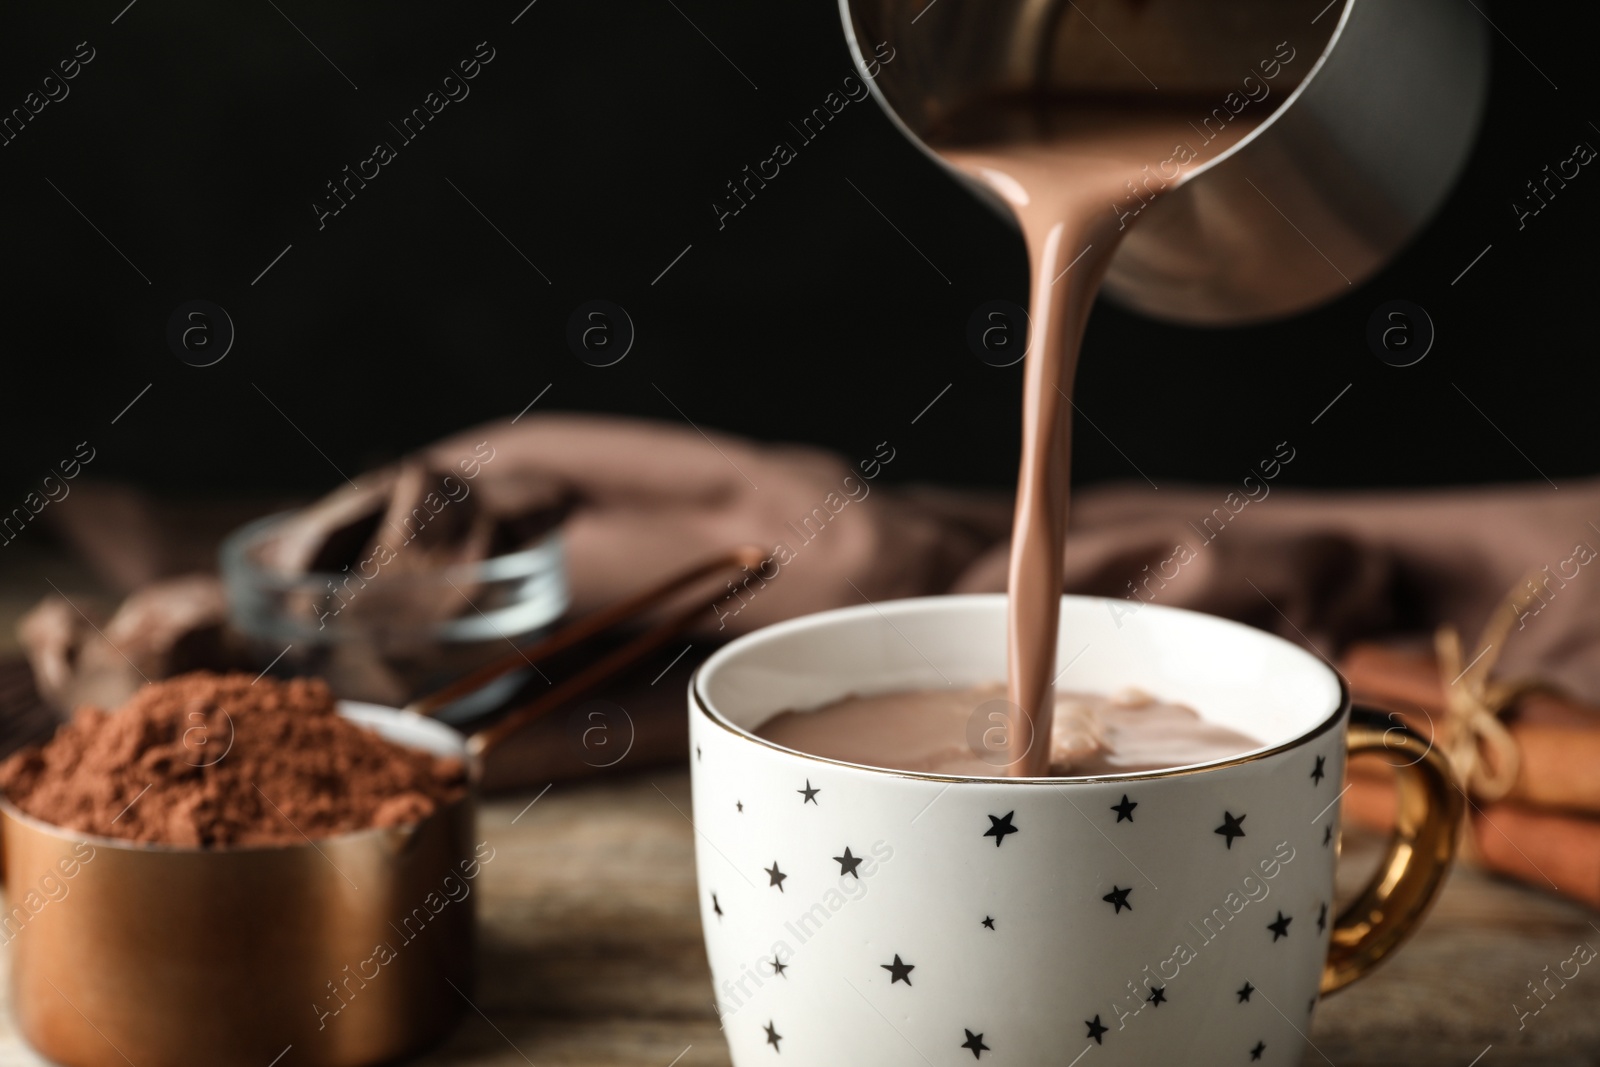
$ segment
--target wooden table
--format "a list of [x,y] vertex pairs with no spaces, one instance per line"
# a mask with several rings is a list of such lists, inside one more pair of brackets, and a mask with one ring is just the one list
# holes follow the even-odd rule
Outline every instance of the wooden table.
[[[687,774],[681,767],[598,781],[557,784],[530,806],[536,792],[490,800],[481,813],[480,832],[498,852],[481,877],[481,957],[475,1009],[447,1044],[417,1062],[417,1067],[579,1067],[725,1067],[729,1062],[715,1016],[697,916]],[[1569,957],[1580,940],[1600,946],[1600,916],[1545,894],[1472,871],[1459,869],[1423,929],[1401,954],[1372,977],[1319,1007],[1303,1062],[1348,1067],[1483,1067],[1600,1065],[1600,966],[1589,966],[1520,1031],[1513,1004],[1528,1006],[1526,984]],[[1346,840],[1343,889],[1353,889],[1363,862],[1375,862],[1377,841],[1352,834]],[[0,1018],[0,1067],[43,1064]]]

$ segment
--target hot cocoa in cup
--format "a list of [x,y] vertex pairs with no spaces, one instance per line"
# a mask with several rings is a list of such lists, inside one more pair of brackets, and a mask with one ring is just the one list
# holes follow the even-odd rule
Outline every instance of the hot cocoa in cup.
[[785,711],[757,730],[760,737],[796,751],[857,764],[911,771],[978,775],[993,774],[1035,744],[1047,746],[1046,773],[1058,776],[1087,776],[1157,770],[1226,759],[1259,747],[1259,741],[1236,730],[1206,720],[1185,705],[1164,702],[1134,687],[1110,696],[1057,692],[1050,736],[1045,740],[1030,736],[1022,746],[1009,745],[1008,731],[1014,718],[1002,684],[927,689],[849,696],[813,710]]

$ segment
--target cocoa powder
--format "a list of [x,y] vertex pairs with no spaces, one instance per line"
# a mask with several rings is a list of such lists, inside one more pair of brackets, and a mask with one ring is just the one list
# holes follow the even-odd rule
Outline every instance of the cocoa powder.
[[147,843],[199,847],[287,845],[358,830],[412,824],[466,795],[465,767],[460,760],[401,746],[338,714],[327,686],[320,679],[277,680],[243,674],[196,672],[147,685],[115,712],[84,706],[47,744],[22,750],[0,764],[0,789],[17,808],[45,822],[83,832]]

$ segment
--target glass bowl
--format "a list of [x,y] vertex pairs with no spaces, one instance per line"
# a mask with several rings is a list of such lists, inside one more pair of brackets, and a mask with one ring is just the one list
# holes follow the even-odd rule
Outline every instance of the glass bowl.
[[[291,573],[272,567],[261,557],[289,513],[278,513],[255,521],[230,534],[220,548],[220,564],[232,621],[261,667],[278,675],[314,674],[326,679],[338,697],[398,707],[550,631],[568,609],[569,597],[563,540],[559,528],[526,548],[473,563],[446,566],[424,572],[387,573],[370,558],[336,573]],[[446,719],[485,709],[522,682],[514,674],[449,710]]]

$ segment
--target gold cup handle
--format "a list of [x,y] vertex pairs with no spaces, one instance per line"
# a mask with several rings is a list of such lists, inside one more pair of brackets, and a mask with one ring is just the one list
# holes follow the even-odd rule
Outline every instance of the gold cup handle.
[[1456,851],[1465,798],[1445,757],[1425,739],[1384,714],[1358,707],[1352,714],[1348,742],[1349,755],[1383,751],[1396,771],[1398,801],[1393,834],[1384,858],[1371,882],[1335,919],[1321,984],[1324,996],[1364,976],[1409,937],[1440,891]]

